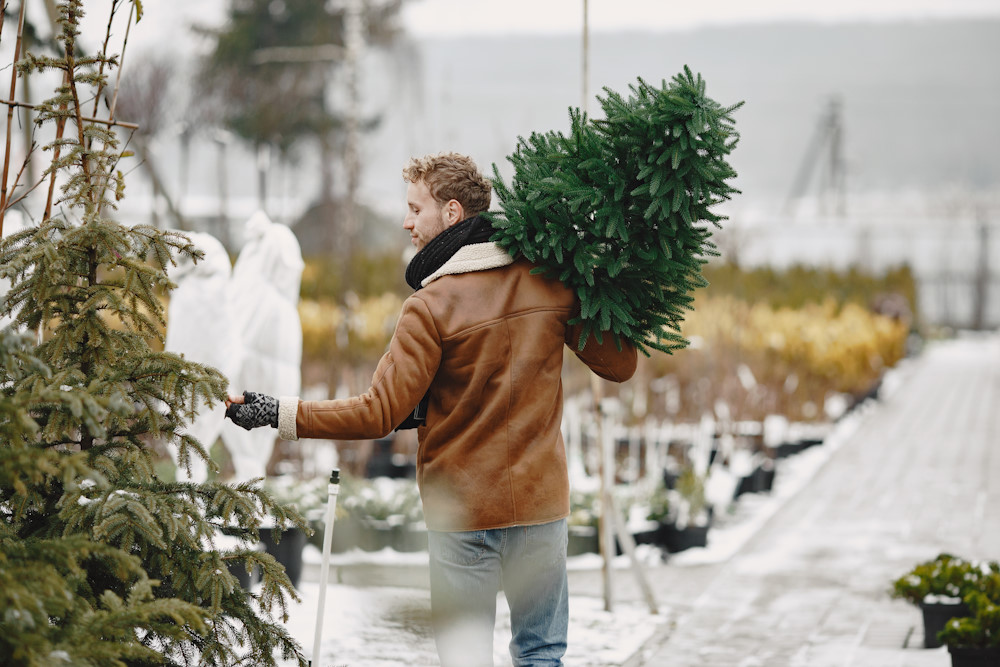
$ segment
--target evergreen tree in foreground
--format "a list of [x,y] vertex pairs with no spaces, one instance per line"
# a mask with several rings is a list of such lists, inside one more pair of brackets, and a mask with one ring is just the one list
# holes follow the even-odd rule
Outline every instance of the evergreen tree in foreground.
[[[53,70],[66,76],[56,95],[39,106],[38,124],[57,127],[49,170],[63,187],[53,215],[48,208],[39,223],[0,242],[0,275],[14,284],[0,308],[3,314],[17,313],[14,326],[32,334],[28,339],[6,330],[0,336],[0,665],[270,665],[277,654],[306,663],[294,641],[269,613],[282,612],[294,592],[284,571],[271,556],[256,551],[260,521],[270,513],[279,525],[305,522],[255,485],[173,483],[157,476],[151,444],[166,440],[178,443],[182,457],[207,456],[203,446],[181,432],[198,405],[224,398],[226,380],[215,370],[153,348],[164,323],[164,308],[158,296],[172,287],[165,272],[179,255],[200,255],[185,237],[148,227],[119,225],[108,214],[123,195],[123,177],[116,165],[125,156],[109,124],[86,120],[97,116],[98,106],[84,110],[84,100],[100,100],[116,55],[80,56],[75,43],[83,2],[70,0],[59,3],[61,57],[27,55],[19,64],[20,72]],[[258,593],[244,591],[228,566],[261,568],[263,582]],[[222,547],[221,534],[235,536],[237,547]]]
[[737,175],[726,160],[738,141],[731,115],[743,102],[726,108],[705,96],[705,81],[686,69],[658,89],[640,79],[627,98],[605,88],[606,97],[599,99],[605,118],[591,120],[577,110],[570,110],[570,135],[553,132],[532,134],[528,140],[520,138],[516,151],[508,158],[515,170],[510,186],[504,182],[495,164],[493,182],[503,213],[493,215],[494,239],[515,256],[522,255],[576,291],[582,305],[578,320],[584,323],[579,345],[582,350],[588,336],[609,330],[618,338],[627,339],[648,355],[647,347],[669,352],[688,344],[678,332],[686,309],[690,309],[693,289],[706,284],[700,271],[708,256],[716,255],[709,223],[718,227],[725,218],[710,209],[738,192],[728,182]]

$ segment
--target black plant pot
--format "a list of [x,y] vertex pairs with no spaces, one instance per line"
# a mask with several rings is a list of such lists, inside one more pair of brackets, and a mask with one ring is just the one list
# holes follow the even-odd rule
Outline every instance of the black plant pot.
[[374,552],[393,546],[395,529],[387,520],[371,519],[361,519],[360,526],[359,545],[361,549],[367,552]]
[[1000,664],[1000,647],[972,647],[951,646],[947,647],[951,656],[951,661],[952,667],[995,667]]
[[664,547],[671,553],[677,553],[695,547],[703,547],[707,546],[707,537],[709,526],[689,525],[682,529],[678,528],[674,525],[665,526],[664,537]]
[[660,525],[655,526],[657,527],[646,530],[638,531],[633,534],[633,538],[636,545],[648,544],[653,545],[659,545],[662,531]]
[[[600,553],[600,535],[597,527],[589,526],[570,526],[567,545],[567,556],[573,556],[588,553]],[[624,552],[622,547],[617,537],[614,537],[615,556],[621,556]]]
[[771,492],[775,476],[775,469],[773,463],[767,461],[756,468],[753,475],[753,490],[756,492]]
[[280,536],[276,534],[278,529],[268,528],[260,529],[261,542],[264,544],[266,551],[285,567],[286,573],[294,587],[298,587],[302,572],[302,553],[307,541],[307,533],[296,527],[280,531]]
[[775,450],[775,458],[785,458],[801,452],[806,447],[800,442],[785,442],[780,444],[779,444]]
[[970,612],[967,606],[962,601],[948,602],[920,603],[923,616],[924,632],[924,648],[937,648],[942,645],[937,636],[939,632],[943,630],[949,619],[969,616]]
[[574,556],[589,553],[599,553],[599,537],[597,528],[592,526],[570,526],[568,530],[567,556]]
[[733,493],[733,500],[736,500],[745,493],[749,493],[753,491],[753,472],[749,475],[741,477]]
[[426,529],[407,524],[401,526],[397,526],[393,534],[393,539],[392,546],[396,551],[405,553],[423,551],[427,550],[428,546],[428,538]]
[[657,527],[647,535],[643,533],[643,542],[639,542],[639,535],[636,536],[637,543],[648,543],[662,548],[666,551],[670,532],[675,529],[675,523],[671,518],[657,521]]
[[[331,538],[331,553],[342,553],[359,546],[361,529],[359,520],[352,516],[336,518]],[[323,532],[325,528],[321,524],[316,530],[312,539],[314,545],[321,550],[323,545]]]

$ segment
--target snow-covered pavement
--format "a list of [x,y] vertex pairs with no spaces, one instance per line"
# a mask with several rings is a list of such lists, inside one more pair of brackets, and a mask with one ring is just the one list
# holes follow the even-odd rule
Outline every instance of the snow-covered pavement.
[[[400,665],[434,665],[438,663],[430,626],[430,598],[427,589],[419,588],[338,586],[329,587],[324,625],[322,667],[388,667]],[[574,597],[571,602],[572,616],[566,665],[594,666],[621,665],[648,640],[669,615],[650,617],[647,609],[635,603],[623,604],[610,613],[603,610],[603,600],[591,597]],[[318,594],[318,585],[310,582],[303,585],[301,591],[302,603],[293,609],[288,628],[310,653],[313,642]],[[506,648],[510,638],[509,611],[501,594],[499,601],[494,646],[495,665],[512,665]]]

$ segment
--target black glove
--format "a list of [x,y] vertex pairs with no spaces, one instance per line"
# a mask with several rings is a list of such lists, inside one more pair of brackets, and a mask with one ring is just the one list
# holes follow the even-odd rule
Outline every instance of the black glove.
[[226,417],[230,418],[235,424],[247,430],[268,425],[274,428],[278,427],[278,401],[273,397],[260,393],[245,391],[243,395],[245,400],[243,404],[233,403],[226,409]]

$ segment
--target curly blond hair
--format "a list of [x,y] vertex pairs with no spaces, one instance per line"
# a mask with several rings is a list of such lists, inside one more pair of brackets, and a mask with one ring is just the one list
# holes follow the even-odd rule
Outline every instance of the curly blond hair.
[[452,152],[446,152],[411,159],[402,172],[405,181],[411,183],[425,182],[432,196],[439,204],[444,204],[453,199],[461,204],[467,217],[472,217],[488,210],[491,202],[491,182],[480,171],[472,159],[467,156]]

